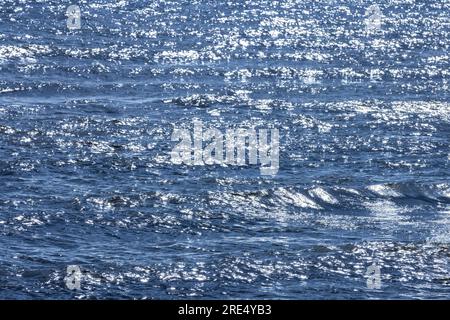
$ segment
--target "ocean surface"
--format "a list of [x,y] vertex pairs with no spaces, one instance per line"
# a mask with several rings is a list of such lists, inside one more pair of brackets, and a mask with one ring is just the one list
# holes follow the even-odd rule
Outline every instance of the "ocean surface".
[[[0,299],[450,299],[450,52],[450,0],[404,0],[355,1],[313,0],[248,0],[62,1],[0,0]],[[177,143],[170,138],[175,128],[192,129],[194,119],[223,132],[231,128],[277,128],[279,132],[279,170],[275,176],[262,176],[259,165],[199,165],[173,164],[169,154]],[[69,28],[65,9],[72,4],[80,6],[81,28]],[[376,3],[383,17],[375,30],[367,28],[367,9]],[[79,289],[70,285],[67,267],[76,265]],[[371,282],[370,265],[379,269],[378,282]]]

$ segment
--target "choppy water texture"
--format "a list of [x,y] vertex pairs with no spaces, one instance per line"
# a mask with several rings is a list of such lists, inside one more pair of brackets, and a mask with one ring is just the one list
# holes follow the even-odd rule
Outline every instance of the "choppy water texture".
[[[267,1],[81,1],[82,29],[67,30],[65,12],[69,1],[0,1],[0,298],[133,298],[164,299],[192,298],[357,299],[399,298],[448,299],[450,295],[449,255],[450,209],[449,1],[401,0],[377,1],[383,14],[382,31],[366,33],[364,12],[374,2],[321,0]],[[260,175],[259,166],[188,166],[171,164],[169,154],[174,145],[170,138],[174,127],[191,128],[194,117],[221,131],[235,127],[276,128],[280,129],[280,170],[275,177]],[[67,265],[79,265],[83,273],[80,291],[69,291],[64,280]],[[376,261],[381,267],[381,289],[369,289],[366,283],[366,268]]]

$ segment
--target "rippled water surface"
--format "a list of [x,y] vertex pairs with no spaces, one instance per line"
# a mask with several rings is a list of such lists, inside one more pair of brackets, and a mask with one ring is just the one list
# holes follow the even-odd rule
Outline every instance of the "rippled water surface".
[[[78,31],[66,27],[66,1],[0,1],[0,298],[17,299],[51,298],[246,299],[319,299],[450,298],[449,251],[450,229],[450,128],[449,79],[450,0],[377,0],[383,15],[381,30],[367,33],[364,14],[373,1],[302,0],[274,1],[270,0],[80,1],[82,24]],[[280,129],[280,166],[277,176],[262,176],[258,166],[189,166],[172,164],[169,154],[175,144],[170,140],[174,128],[191,128],[193,119],[200,119],[205,126],[222,130],[237,127]],[[66,266],[79,265],[83,274],[78,292],[65,287]],[[381,266],[381,289],[367,287],[366,270],[374,262]]]

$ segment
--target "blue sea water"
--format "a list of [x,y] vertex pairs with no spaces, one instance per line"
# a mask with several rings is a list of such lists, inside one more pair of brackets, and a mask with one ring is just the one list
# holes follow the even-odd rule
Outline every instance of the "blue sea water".
[[[258,0],[50,1],[0,0],[0,299],[450,299],[450,179],[450,109],[449,98],[450,62],[450,1],[402,0],[288,0],[284,1]],[[174,128],[191,128],[194,118],[223,132],[230,128],[277,128],[280,133],[280,163],[277,175],[264,177],[256,165],[235,166],[217,165],[190,166],[171,163],[170,152],[176,143],[170,140]],[[377,3],[382,14],[380,30],[366,30],[367,8]],[[66,8],[73,3],[81,8],[81,29],[67,29]],[[74,264],[82,271],[79,291],[67,287],[67,268]],[[380,268],[380,288],[369,287],[367,270],[373,263]]]

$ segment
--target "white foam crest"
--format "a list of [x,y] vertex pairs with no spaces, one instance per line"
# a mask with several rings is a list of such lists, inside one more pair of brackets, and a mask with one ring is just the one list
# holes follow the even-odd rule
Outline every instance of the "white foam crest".
[[300,193],[295,192],[289,190],[285,188],[279,188],[273,193],[278,196],[281,202],[285,204],[291,204],[298,207],[303,208],[322,209],[322,207],[315,202],[315,201]]
[[330,204],[338,204],[339,202],[337,199],[321,187],[318,187],[313,189],[308,192],[310,196],[317,198],[318,198],[323,201]]

